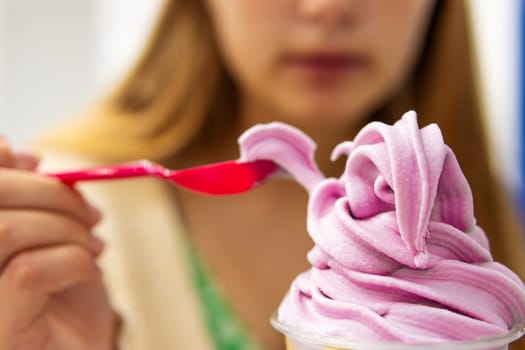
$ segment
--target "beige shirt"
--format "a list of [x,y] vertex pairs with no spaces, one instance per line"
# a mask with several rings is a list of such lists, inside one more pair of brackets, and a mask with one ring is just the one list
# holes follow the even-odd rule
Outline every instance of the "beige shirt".
[[[100,259],[100,264],[104,272],[104,277],[112,305],[123,321],[118,341],[122,350],[183,349],[205,350],[213,348],[203,320],[203,314],[189,272],[183,249],[184,230],[176,207],[166,191],[166,184],[158,180],[144,178],[136,179],[82,183],[77,186],[95,206],[103,212],[103,219],[95,230],[107,245]],[[93,162],[68,155],[44,154],[42,166],[45,170],[61,170],[93,165]]]

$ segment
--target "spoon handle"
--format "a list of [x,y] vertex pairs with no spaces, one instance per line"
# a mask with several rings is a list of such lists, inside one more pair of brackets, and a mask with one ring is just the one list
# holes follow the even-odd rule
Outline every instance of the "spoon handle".
[[67,184],[73,184],[80,181],[105,180],[118,179],[145,176],[162,176],[167,170],[160,165],[147,161],[143,160],[135,162],[114,165],[90,167],[76,170],[51,173],[44,174],[56,178]]

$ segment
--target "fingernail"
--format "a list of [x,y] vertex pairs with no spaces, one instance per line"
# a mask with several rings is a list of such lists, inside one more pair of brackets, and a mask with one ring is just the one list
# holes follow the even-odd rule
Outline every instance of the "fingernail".
[[102,214],[100,210],[95,207],[91,205],[88,205],[88,216],[89,222],[93,225],[94,225],[99,222],[102,217]]
[[101,239],[96,236],[92,236],[91,239],[91,247],[94,253],[98,255],[99,254],[103,251],[105,244]]
[[39,157],[31,153],[23,151],[18,151],[14,153],[15,166],[19,169],[32,170],[36,168],[39,162]]

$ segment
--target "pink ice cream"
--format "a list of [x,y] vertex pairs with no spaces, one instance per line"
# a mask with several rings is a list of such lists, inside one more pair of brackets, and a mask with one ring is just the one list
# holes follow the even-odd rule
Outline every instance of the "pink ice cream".
[[525,323],[525,286],[511,270],[492,260],[485,232],[476,224],[471,190],[452,151],[444,142],[439,127],[432,125],[419,129],[415,112],[408,112],[392,126],[377,122],[370,123],[360,131],[353,142],[344,142],[335,148],[332,158],[347,155],[346,168],[340,178],[324,178],[313,161],[315,145],[305,134],[285,124],[275,123],[253,127],[240,137],[241,160],[273,159],[307,189],[309,194],[307,229],[316,246],[307,255],[312,267],[294,280],[278,311],[279,320],[291,327],[316,334],[363,340],[388,340],[412,343],[475,338],[486,335],[497,335],[507,332],[513,325]]

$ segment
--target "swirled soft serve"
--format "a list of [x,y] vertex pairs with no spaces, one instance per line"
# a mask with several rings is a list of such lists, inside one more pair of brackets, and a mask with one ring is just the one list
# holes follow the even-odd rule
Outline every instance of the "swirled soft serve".
[[294,280],[278,311],[279,320],[289,326],[316,334],[358,339],[415,343],[474,338],[505,333],[515,324],[525,322],[525,289],[521,280],[510,270],[492,259],[485,234],[475,221],[471,190],[452,151],[444,142],[439,127],[433,124],[420,129],[414,112],[408,112],[394,126],[374,121],[362,129],[352,142],[345,142],[334,148],[333,157],[347,156],[345,171],[339,178],[324,178],[313,161],[315,145],[311,139],[297,129],[281,123],[258,125],[248,130],[240,138],[241,160],[270,159],[275,161],[307,189],[309,194],[307,229],[316,246],[307,255],[312,267]]

